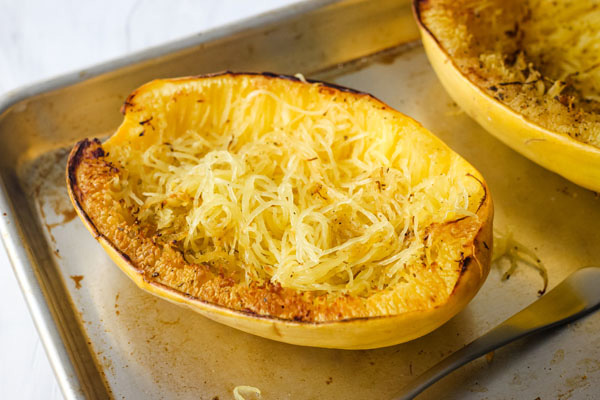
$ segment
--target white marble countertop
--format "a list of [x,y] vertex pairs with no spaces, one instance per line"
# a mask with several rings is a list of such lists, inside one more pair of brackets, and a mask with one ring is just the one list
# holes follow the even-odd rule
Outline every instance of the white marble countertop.
[[[0,96],[13,89],[71,71],[83,68],[139,50],[293,3],[301,0],[255,0],[251,2],[236,0],[181,0],[170,2],[155,0],[115,0],[93,1],[57,0],[53,1],[33,0],[20,1],[0,0]],[[61,393],[7,258],[4,247],[0,245],[0,397],[7,399],[62,399]]]

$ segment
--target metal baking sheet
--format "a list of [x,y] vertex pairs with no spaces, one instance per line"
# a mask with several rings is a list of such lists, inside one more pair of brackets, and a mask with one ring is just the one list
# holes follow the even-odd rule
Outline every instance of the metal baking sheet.
[[[107,136],[120,124],[119,106],[128,93],[140,84],[153,78],[197,74],[222,70],[296,72],[366,91],[421,122],[477,167],[487,179],[496,205],[495,226],[502,231],[512,231],[515,238],[537,254],[549,270],[550,288],[580,266],[597,264],[600,254],[600,200],[595,193],[582,189],[528,161],[485,132],[454,104],[438,82],[420,46],[407,1],[313,1],[210,32],[203,35],[25,89],[0,102],[0,212],[0,231],[41,337],[66,398],[169,399],[230,399],[235,386],[248,385],[260,388],[265,399],[389,399],[411,379],[534,300],[543,281],[533,268],[522,265],[507,282],[500,279],[507,266],[495,264],[482,290],[464,311],[430,335],[405,344],[376,350],[348,351],[299,347],[266,340],[221,325],[141,291],[120,272],[76,217],[65,194],[64,167],[68,149],[78,138]],[[577,399],[598,397],[600,377],[600,317],[599,313],[560,329],[517,342],[472,363],[436,384],[419,398],[510,399]]]

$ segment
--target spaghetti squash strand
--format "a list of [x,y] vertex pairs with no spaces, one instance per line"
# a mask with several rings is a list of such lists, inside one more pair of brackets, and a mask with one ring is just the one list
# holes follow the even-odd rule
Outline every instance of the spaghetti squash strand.
[[[358,295],[367,295],[373,290],[404,282],[410,268],[427,263],[431,256],[426,249],[431,243],[425,232],[427,227],[465,216],[474,217],[478,201],[470,198],[471,179],[452,170],[455,159],[419,158],[399,138],[403,131],[384,127],[378,133],[368,130],[375,116],[363,114],[334,99],[312,103],[301,100],[286,103],[283,97],[261,88],[236,97],[230,92],[223,94],[210,105],[210,111],[196,110],[197,125],[175,132],[160,131],[154,143],[144,149],[119,147],[111,149],[111,157],[116,163],[127,160],[124,170],[113,182],[115,196],[140,210],[136,216],[143,223],[153,224],[165,242],[177,244],[189,262],[216,265],[222,268],[240,269],[248,280],[269,281],[300,290],[338,291]],[[183,116],[177,116],[177,127],[185,125]],[[209,107],[200,102],[194,107]]]

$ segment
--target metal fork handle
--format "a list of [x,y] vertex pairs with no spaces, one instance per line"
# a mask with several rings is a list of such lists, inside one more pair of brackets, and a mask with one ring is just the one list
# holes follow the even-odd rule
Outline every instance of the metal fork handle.
[[392,400],[407,400],[412,399],[424,390],[445,376],[467,363],[511,342],[532,334],[565,324],[581,317],[597,309],[600,305],[600,267],[585,267],[574,272],[552,290],[530,305],[474,341],[444,359],[421,375],[403,389],[401,393],[395,396]]

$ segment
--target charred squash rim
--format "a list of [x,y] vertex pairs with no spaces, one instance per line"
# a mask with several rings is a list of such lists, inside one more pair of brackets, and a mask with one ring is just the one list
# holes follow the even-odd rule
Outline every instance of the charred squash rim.
[[[184,305],[214,320],[260,336],[295,344],[323,347],[354,349],[376,348],[408,341],[425,334],[440,326],[466,306],[482,285],[490,269],[492,238],[493,203],[486,183],[474,176],[480,183],[484,192],[476,213],[481,222],[469,249],[459,263],[460,271],[454,287],[446,302],[424,310],[418,310],[397,314],[347,318],[323,321],[301,321],[256,313],[250,310],[238,310],[200,298],[147,278],[143,269],[135,265],[129,256],[121,250],[99,230],[81,204],[82,192],[78,184],[76,172],[84,159],[84,153],[90,146],[101,145],[98,139],[84,139],[76,144],[69,155],[66,172],[68,192],[75,209],[87,228],[101,244],[117,264],[140,288],[163,297],[172,302]],[[267,73],[235,73],[227,71],[219,73],[177,79],[177,81],[228,75],[233,76],[260,75],[264,77],[302,82],[297,77]],[[381,104],[381,108],[397,112],[370,94],[339,86],[312,80],[306,80],[311,83],[320,83],[323,87],[367,97]],[[124,113],[134,104],[137,89],[127,99],[120,110]],[[404,328],[409,328],[407,335],[397,331]],[[458,223],[461,220],[449,221],[448,226]],[[105,156],[102,150],[95,158]],[[252,327],[257,323],[262,323],[263,327]]]

